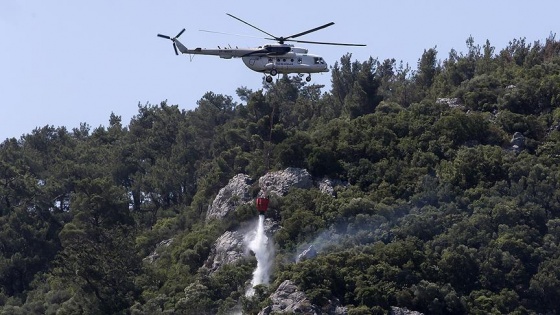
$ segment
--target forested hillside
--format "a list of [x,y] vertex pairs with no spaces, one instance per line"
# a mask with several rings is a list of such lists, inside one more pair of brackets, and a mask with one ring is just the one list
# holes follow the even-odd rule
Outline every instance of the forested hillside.
[[[469,37],[464,54],[454,50],[440,57],[435,48],[425,49],[415,69],[394,60],[353,61],[349,53],[331,68],[332,90],[309,84],[296,77],[285,77],[256,91],[238,88],[239,104],[230,96],[208,93],[201,98],[196,109],[187,111],[168,103],[140,105],[128,125],[112,113],[107,127],[92,128],[85,123],[75,129],[48,126],[0,143],[0,314],[227,314],[237,304],[248,314],[256,314],[269,302],[267,298],[283,280],[290,279],[320,308],[336,297],[351,315],[386,313],[392,305],[429,314],[552,313],[560,306],[560,44],[553,35],[541,42],[529,43],[519,38],[497,51],[488,41],[482,46]],[[214,242],[225,231],[234,230],[257,216],[253,205],[242,206],[224,219],[205,220],[207,208],[218,192],[236,174],[245,173],[255,180],[267,172],[290,167],[306,168],[316,178],[339,179],[349,184],[336,190],[336,197],[325,196],[317,189],[294,189],[284,197],[273,198],[269,215],[282,227],[272,237],[277,252],[270,286],[259,287],[252,299],[243,295],[256,262],[250,257],[210,275],[202,267]],[[301,244],[308,244],[327,230],[338,237],[314,258],[295,264],[292,257]],[[174,239],[153,263],[144,260],[161,241]]]

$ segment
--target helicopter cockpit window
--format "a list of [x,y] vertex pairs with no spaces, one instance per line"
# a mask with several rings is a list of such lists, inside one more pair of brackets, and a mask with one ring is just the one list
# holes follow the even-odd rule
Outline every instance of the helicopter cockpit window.
[[314,63],[317,64],[325,64],[324,60],[320,57],[314,57]]

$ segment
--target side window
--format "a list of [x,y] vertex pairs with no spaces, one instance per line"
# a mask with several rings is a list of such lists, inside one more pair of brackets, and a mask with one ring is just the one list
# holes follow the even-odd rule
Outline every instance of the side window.
[[300,58],[302,57],[298,58],[298,62],[297,60],[298,64],[302,64],[302,58]]

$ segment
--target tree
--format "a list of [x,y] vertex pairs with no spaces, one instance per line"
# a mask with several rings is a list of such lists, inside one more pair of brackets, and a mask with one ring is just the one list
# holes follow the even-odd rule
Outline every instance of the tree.
[[438,264],[445,280],[451,284],[455,290],[461,293],[469,292],[477,288],[476,282],[479,271],[479,267],[476,258],[476,250],[463,245],[460,245],[455,248],[448,248],[442,253],[440,262]]
[[438,70],[437,67],[437,51],[435,47],[428,50],[424,50],[422,57],[418,60],[418,70],[415,77],[416,83],[422,90],[428,90],[432,86],[433,82]]
[[382,100],[381,96],[376,92],[381,84],[380,80],[376,77],[375,72],[376,61],[371,58],[369,60],[360,64],[356,63],[357,73],[354,80],[353,85],[345,99],[344,106],[345,111],[350,118],[353,119],[366,114],[373,113],[376,107]]
[[78,185],[78,189],[72,202],[73,209],[76,213],[72,222],[66,224],[60,234],[62,249],[58,256],[57,268],[54,273],[70,286],[77,288],[75,294],[92,295],[96,300],[96,306],[100,312],[113,314],[122,313],[131,306],[138,293],[133,280],[140,270],[140,260],[136,253],[134,245],[134,231],[130,214],[128,210],[128,203],[122,190],[114,186],[108,178],[82,180]]
[[[351,56],[353,56],[349,53],[340,58],[340,65],[337,60],[333,66],[332,71],[332,75],[331,79],[332,87],[331,93],[333,96],[336,103],[335,107],[341,109],[343,106],[346,98],[350,93],[354,85],[356,75],[359,70],[359,62],[351,63]],[[339,117],[340,110],[335,111],[335,115]]]

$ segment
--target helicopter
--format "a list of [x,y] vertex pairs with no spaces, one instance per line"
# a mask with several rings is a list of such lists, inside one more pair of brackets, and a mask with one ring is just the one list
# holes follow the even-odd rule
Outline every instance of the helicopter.
[[[252,70],[264,74],[266,82],[271,83],[275,75],[282,74],[290,74],[295,73],[302,77],[307,73],[306,82],[311,81],[311,73],[320,73],[329,71],[328,65],[324,59],[318,55],[308,53],[308,49],[284,43],[289,42],[313,44],[349,46],[367,46],[364,44],[356,44],[299,40],[293,39],[331,26],[335,24],[332,22],[290,36],[280,37],[271,34],[231,14],[225,13],[229,16],[269,36],[263,39],[276,41],[278,44],[267,44],[253,48],[246,48],[218,47],[218,49],[213,49],[199,48],[189,49],[178,40],[185,30],[184,28],[174,37],[157,33],[158,37],[171,40],[176,56],[180,53],[191,55],[191,61],[193,55],[207,55],[218,56],[225,59],[237,58],[241,58],[246,66]],[[201,30],[206,32],[219,33],[219,32]]]

